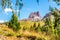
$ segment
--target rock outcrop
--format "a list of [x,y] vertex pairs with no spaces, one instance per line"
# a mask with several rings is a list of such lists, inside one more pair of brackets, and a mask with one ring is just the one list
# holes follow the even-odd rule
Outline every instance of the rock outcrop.
[[54,16],[50,13],[52,12],[48,13],[44,16],[42,20],[44,20],[45,22],[46,18],[51,18],[51,20],[54,20]]
[[28,18],[26,19],[22,19],[25,20],[36,21],[40,21],[41,19],[41,17],[39,11],[35,12],[31,12]]

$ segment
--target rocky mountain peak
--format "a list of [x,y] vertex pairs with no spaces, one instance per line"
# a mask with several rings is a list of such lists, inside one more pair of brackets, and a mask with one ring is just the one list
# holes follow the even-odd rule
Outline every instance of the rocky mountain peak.
[[40,21],[41,19],[41,17],[39,11],[35,12],[31,12],[31,14],[30,14],[28,19],[29,19],[33,21]]
[[35,12],[31,12],[28,18],[22,20],[26,20],[35,21],[40,21],[41,19],[41,17],[39,11]]
[[37,16],[38,17],[40,17],[39,11],[35,12],[31,12],[31,15],[30,13],[29,18],[33,18]]

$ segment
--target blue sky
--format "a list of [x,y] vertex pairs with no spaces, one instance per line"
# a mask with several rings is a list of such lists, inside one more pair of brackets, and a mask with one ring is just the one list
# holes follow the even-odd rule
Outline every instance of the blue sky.
[[[49,6],[48,1],[44,0],[45,1],[40,0],[39,3],[39,7],[38,5],[36,1],[37,0],[28,0],[26,1],[24,0],[24,6],[21,11],[21,12],[20,16],[21,14],[20,19],[27,18],[28,18],[29,14],[32,12],[34,12],[39,11],[41,16],[43,17],[45,14],[49,12],[48,8],[49,10]],[[23,17],[22,18],[22,16],[23,16]]]
[[49,2],[47,1],[49,0],[39,0],[39,7],[38,5],[36,1],[37,0],[23,0],[24,5],[21,11],[20,18],[21,19],[28,18],[28,17],[31,12],[34,12],[39,11],[42,18],[43,17],[47,14],[45,13],[49,13],[50,12],[49,9],[49,5],[53,7],[57,7],[55,3],[53,2],[52,1],[52,0]]
[[[37,0],[23,0],[23,4],[24,3],[22,10],[21,8],[21,12],[20,15],[19,20],[26,18],[28,18],[28,17],[31,12],[34,12],[39,11],[42,18],[43,17],[47,14],[45,13],[47,13],[51,12],[49,10],[49,5],[53,7],[57,7],[55,3],[51,1],[49,3],[48,0],[39,0],[39,7],[38,5],[36,1]],[[8,12],[2,11],[1,10],[1,5],[0,7],[0,20],[5,20],[3,21],[8,20],[9,21],[11,17],[12,13],[10,12],[6,13]],[[13,2],[14,2],[14,1],[13,0]],[[7,9],[7,11],[8,11],[8,10]],[[11,11],[11,10],[10,9],[10,11]]]

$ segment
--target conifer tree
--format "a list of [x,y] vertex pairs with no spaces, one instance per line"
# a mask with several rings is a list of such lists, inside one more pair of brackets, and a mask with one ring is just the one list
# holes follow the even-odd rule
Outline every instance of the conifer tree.
[[14,31],[18,31],[20,28],[20,23],[18,22],[18,18],[16,14],[14,12],[12,16],[12,17],[9,22],[9,27],[13,29]]

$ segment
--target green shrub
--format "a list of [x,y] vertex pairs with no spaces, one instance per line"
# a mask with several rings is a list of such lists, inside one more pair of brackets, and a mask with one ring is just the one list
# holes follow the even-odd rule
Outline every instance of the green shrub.
[[13,36],[13,34],[9,33],[11,34],[6,34],[6,36]]
[[35,31],[36,27],[36,23],[34,23],[33,28]]
[[10,21],[9,20],[9,25],[7,25],[15,31],[18,31],[20,28],[20,22],[19,24],[18,19],[15,13],[14,12]]
[[27,26],[26,28],[24,25],[23,30],[27,30]]
[[32,40],[36,40],[36,37],[34,36],[29,36],[28,39]]
[[46,40],[43,38],[39,38],[36,40]]

